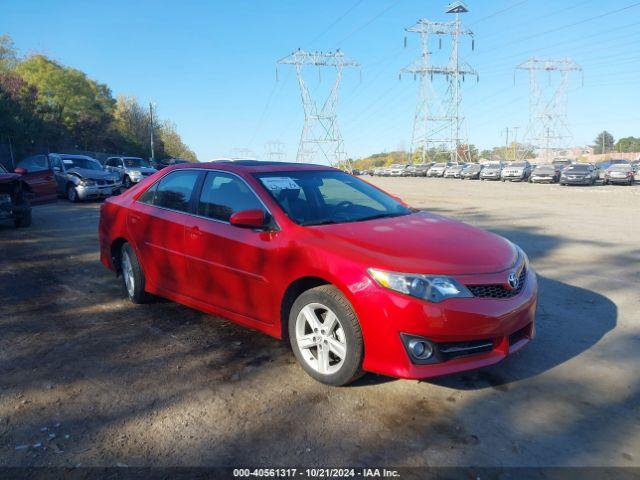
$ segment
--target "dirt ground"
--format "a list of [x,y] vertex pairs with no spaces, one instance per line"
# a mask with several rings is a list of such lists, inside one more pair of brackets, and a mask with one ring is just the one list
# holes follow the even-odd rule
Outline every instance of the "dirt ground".
[[521,245],[529,254],[540,280],[540,304],[537,319],[538,338],[520,353],[491,368],[430,381],[408,381],[368,375],[351,387],[333,388],[316,383],[299,368],[288,348],[274,339],[167,301],[137,307],[125,300],[119,281],[99,263],[97,233],[99,203],[72,205],[64,201],[36,208],[31,229],[0,228],[0,466],[117,466],[264,466],[268,465],[431,466],[640,466],[640,187],[567,187],[419,178],[375,179],[375,183],[411,203],[499,233]]

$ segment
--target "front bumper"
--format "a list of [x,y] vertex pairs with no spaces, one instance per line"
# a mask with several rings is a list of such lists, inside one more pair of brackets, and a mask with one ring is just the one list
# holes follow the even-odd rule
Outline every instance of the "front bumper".
[[445,172],[441,172],[435,171],[437,172],[430,172],[426,175],[429,177],[443,177],[444,173]]
[[500,180],[501,176],[502,175],[498,172],[494,173],[482,173],[480,177],[481,179],[490,180]]
[[533,175],[530,179],[532,183],[553,183],[556,181],[556,177],[544,176],[537,176]]
[[526,179],[526,176],[523,174],[503,174],[501,179],[508,181],[522,181]]
[[[368,319],[361,322],[365,345],[364,370],[398,378],[421,379],[451,374],[495,364],[524,347],[535,335],[535,315],[537,303],[537,280],[534,271],[529,267],[524,287],[515,297],[502,299],[486,298],[469,298],[449,299],[439,303],[430,303],[390,291],[379,286],[372,281],[369,287],[359,292],[355,306],[359,319]],[[430,364],[418,364],[411,360],[402,339],[402,335],[423,337],[444,350],[450,349],[451,345],[484,344],[489,343],[490,347],[477,353],[467,354],[453,358],[445,356],[443,361]],[[458,277],[463,283],[472,284],[477,280],[483,283],[504,282],[505,271],[498,274],[479,277]]]
[[587,178],[582,177],[580,178],[569,178],[563,177],[562,179],[561,177],[561,182],[566,184],[573,185],[589,185],[593,183],[593,179],[591,177]]
[[87,200],[92,199],[105,198],[110,196],[114,194],[121,188],[121,184],[118,183],[110,185],[101,185],[89,186],[77,185],[76,189],[79,200]]

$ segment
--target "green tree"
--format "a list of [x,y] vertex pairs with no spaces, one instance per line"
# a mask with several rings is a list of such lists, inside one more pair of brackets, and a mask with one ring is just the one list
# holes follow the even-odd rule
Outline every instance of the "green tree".
[[194,152],[185,145],[177,131],[175,124],[171,121],[165,120],[161,125],[160,130],[160,139],[163,145],[164,153],[166,155],[173,158],[179,158],[191,161],[192,162],[197,162],[197,158]]
[[631,136],[629,137],[620,138],[617,143],[616,141],[615,148],[615,152],[640,152],[640,138]]
[[35,55],[17,64],[16,71],[27,83],[37,89],[38,114],[47,122],[52,122],[58,125],[60,138],[75,140],[76,145],[85,148],[96,148],[103,141],[112,117],[112,113],[115,102],[107,86],[91,80],[81,71],[63,66],[42,55]]
[[9,71],[14,68],[18,61],[17,55],[17,51],[15,48],[14,43],[10,36],[6,34],[2,34],[4,35],[0,35],[0,72],[5,72]]
[[596,154],[604,154],[613,150],[614,144],[614,137],[609,132],[605,130],[598,134],[599,135],[595,138],[593,147]]

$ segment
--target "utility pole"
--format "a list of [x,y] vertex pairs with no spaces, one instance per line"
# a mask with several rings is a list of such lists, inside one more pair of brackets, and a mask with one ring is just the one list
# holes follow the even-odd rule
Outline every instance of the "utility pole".
[[[279,60],[277,64],[294,65],[296,72],[301,94],[304,113],[304,123],[296,159],[299,162],[308,162],[327,163],[332,166],[342,164],[345,160],[344,142],[338,127],[337,116],[338,92],[344,67],[359,67],[358,63],[345,57],[344,53],[339,49],[333,52],[307,52],[299,49]],[[335,79],[328,95],[325,100],[321,103],[313,99],[304,76],[304,66],[316,66],[320,77],[321,68],[330,68],[335,70]]]
[[[465,80],[466,75],[478,77],[477,71],[460,59],[460,41],[463,36],[471,37],[474,49],[473,32],[461,26],[459,14],[469,12],[463,1],[455,1],[447,7],[445,13],[455,14],[455,20],[451,22],[437,22],[422,18],[413,26],[406,28],[406,32],[420,34],[421,56],[410,65],[402,69],[401,73],[409,73],[420,79],[420,87],[414,122],[411,149],[412,153],[420,151],[420,161],[424,164],[433,148],[437,151],[448,150],[452,161],[469,160],[461,158],[460,152],[462,124],[465,118],[460,113],[461,101],[460,82]],[[429,46],[431,36],[435,36],[441,49],[442,37],[451,37],[452,46],[448,64],[444,66],[431,65],[431,53]],[[439,101],[436,96],[433,80],[438,75],[446,77],[448,89]],[[467,151],[468,156],[468,143],[466,139]]]
[[511,128],[514,130],[514,139],[513,158],[515,162],[517,158],[517,150],[518,146],[517,141],[517,132],[519,128],[518,126],[515,126]]
[[[571,72],[582,72],[582,67],[568,58],[557,60],[531,58],[516,67],[516,71],[525,70],[529,72],[529,86],[530,90],[529,109],[529,119],[522,142],[534,148],[545,148],[544,158],[549,160],[554,151],[565,148],[573,142],[573,136],[568,126],[568,90]],[[538,76],[545,73],[549,76],[548,86],[543,92]],[[554,74],[559,74],[559,80],[553,84],[552,79]],[[523,156],[527,153],[527,149],[523,149]]]
[[505,161],[508,161],[507,152],[508,154],[509,146],[509,127],[506,127],[505,143],[504,156]]
[[152,102],[149,102],[150,125],[150,144],[151,156],[151,160],[152,164],[155,160],[154,149],[154,125],[153,106]]

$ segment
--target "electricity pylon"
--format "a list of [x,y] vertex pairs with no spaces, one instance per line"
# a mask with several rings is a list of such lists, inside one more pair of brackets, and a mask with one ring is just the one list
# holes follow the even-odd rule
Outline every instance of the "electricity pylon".
[[[304,123],[296,159],[299,162],[306,162],[327,163],[331,165],[343,164],[346,158],[344,150],[344,142],[338,127],[337,118],[338,92],[344,67],[360,67],[357,62],[347,59],[339,49],[334,52],[308,52],[298,49],[291,54],[281,59],[276,63],[294,65],[299,83],[304,112]],[[321,103],[313,99],[304,76],[304,66],[317,66],[319,75],[321,67],[329,67],[335,69],[335,78],[328,96]]]
[[[528,70],[530,94],[529,105],[529,120],[525,132],[523,142],[525,146],[518,158],[523,158],[534,149],[545,152],[541,157],[548,162],[552,161],[555,152],[570,146],[573,142],[573,136],[568,125],[568,93],[571,72],[582,72],[582,68],[571,59],[549,60],[531,58],[516,67],[516,70]],[[545,89],[538,78],[540,71],[549,73],[548,85]],[[554,82],[551,76],[555,72],[559,73],[559,78]]]
[[267,160],[272,161],[283,161],[285,157],[284,147],[284,143],[280,141],[268,141],[265,145],[266,154]]
[[[413,74],[415,78],[419,76],[420,88],[414,120],[411,149],[412,155],[418,152],[421,163],[428,160],[433,150],[437,152],[449,152],[451,161],[469,161],[468,140],[462,141],[462,133],[464,118],[461,113],[461,82],[468,76],[475,76],[478,80],[478,74],[470,65],[461,60],[459,50],[461,37],[470,36],[474,48],[473,32],[462,26],[459,15],[469,11],[461,0],[448,5],[445,13],[455,14],[455,20],[451,22],[437,22],[422,18],[414,25],[405,29],[407,32],[420,34],[421,56],[410,65],[400,71]],[[438,37],[438,45],[442,48],[442,37],[451,37],[451,50],[448,65],[440,66],[431,64],[430,36]],[[433,81],[436,76],[444,76],[448,83],[443,98],[437,98]],[[466,151],[461,151],[461,145],[466,146]]]

